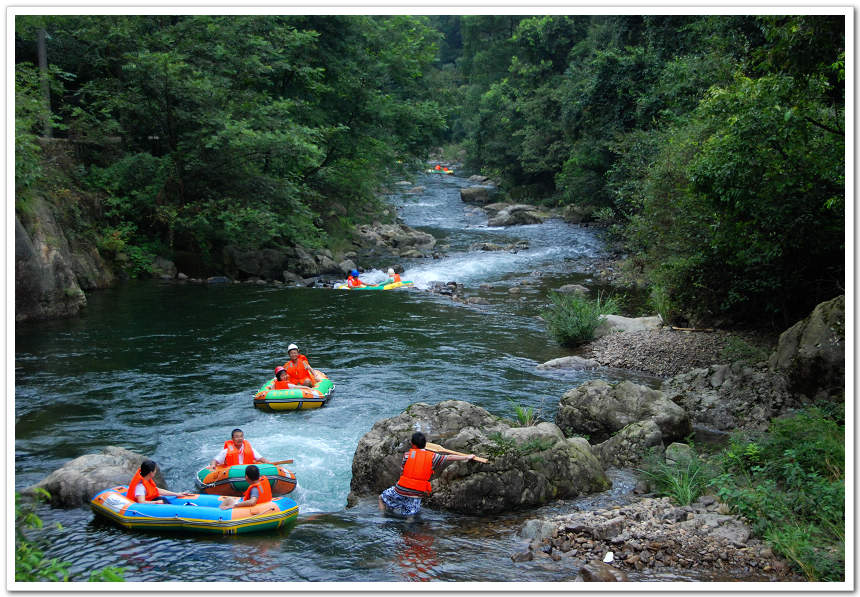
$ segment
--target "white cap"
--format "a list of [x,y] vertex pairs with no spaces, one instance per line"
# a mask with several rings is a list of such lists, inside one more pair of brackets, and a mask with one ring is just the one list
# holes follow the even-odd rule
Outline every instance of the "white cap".
[[298,346],[296,344],[292,343],[288,346],[287,352],[288,350],[288,354],[290,350],[296,349],[294,350],[299,350]]
[[387,273],[389,274],[387,275],[393,276],[395,273],[393,269],[394,268],[389,268]]

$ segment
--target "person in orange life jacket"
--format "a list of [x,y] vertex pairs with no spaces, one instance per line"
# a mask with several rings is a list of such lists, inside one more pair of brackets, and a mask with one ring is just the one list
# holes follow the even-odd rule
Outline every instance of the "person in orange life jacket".
[[188,492],[177,493],[157,487],[153,478],[158,466],[153,460],[145,459],[142,463],[129,484],[126,497],[138,503],[168,503],[160,496],[171,496],[184,497],[192,494]]
[[347,280],[347,285],[352,288],[366,286],[364,282],[359,279],[359,274],[358,270],[354,269],[348,274]]
[[288,352],[289,360],[283,365],[287,375],[288,387],[292,388],[305,387],[311,387],[321,379],[317,373],[309,364],[307,357],[299,352],[297,345],[291,343],[288,347]]
[[407,517],[413,516],[419,512],[421,505],[421,498],[427,495],[431,492],[430,478],[435,469],[450,461],[471,460],[475,458],[474,454],[465,455],[439,454],[424,449],[427,440],[422,432],[415,432],[412,436],[410,450],[404,454],[402,466],[402,473],[396,484],[385,490],[379,495],[378,502],[380,511],[390,510]]
[[388,276],[389,276],[387,280],[383,283],[384,285],[401,281],[400,275],[395,272],[393,268],[389,268],[387,272]]
[[272,495],[269,481],[265,478],[261,479],[259,469],[256,465],[249,465],[245,471],[245,479],[249,486],[244,493],[241,501],[233,502],[237,498],[229,499],[225,498],[220,506],[221,509],[225,509],[239,507],[250,507],[258,504],[262,504],[272,500]]
[[275,390],[289,389],[290,386],[286,370],[282,366],[278,366],[275,370],[276,379],[273,386]]
[[211,471],[218,465],[232,466],[242,464],[254,464],[255,462],[270,463],[270,461],[260,455],[260,453],[254,449],[248,441],[244,440],[244,434],[242,430],[237,428],[232,431],[231,436],[232,439],[225,442],[224,447],[221,452],[213,458],[208,467]]

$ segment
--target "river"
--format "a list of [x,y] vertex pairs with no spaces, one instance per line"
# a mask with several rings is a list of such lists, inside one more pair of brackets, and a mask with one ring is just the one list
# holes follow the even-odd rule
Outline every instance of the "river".
[[[88,508],[62,510],[40,505],[47,556],[67,562],[75,579],[85,580],[91,570],[111,565],[124,567],[127,581],[566,581],[575,577],[575,570],[510,561],[519,524],[535,515],[623,502],[636,482],[628,471],[610,471],[615,486],[609,492],[509,515],[477,518],[426,509],[420,522],[410,523],[380,515],[373,498],[346,509],[353,454],[359,440],[375,421],[401,413],[410,403],[462,399],[514,419],[514,405],[533,406],[550,422],[563,392],[590,379],[629,379],[653,385],[656,380],[608,371],[538,371],[536,364],[571,353],[550,340],[538,316],[548,288],[589,280],[583,264],[603,255],[602,242],[593,230],[556,221],[497,230],[486,226],[486,217],[461,203],[458,190],[469,183],[459,177],[421,174],[416,181],[425,192],[390,197],[405,223],[434,234],[446,248],[441,259],[401,260],[417,288],[385,292],[356,292],[237,284],[201,285],[138,280],[88,295],[88,307],[80,317],[67,320],[18,324],[15,329],[15,489],[37,482],[72,458],[117,444],[157,460],[171,490],[192,489],[195,472],[211,459],[236,426],[269,460],[293,458],[299,487],[291,494],[301,508],[297,523],[277,534],[218,538],[128,532],[94,516]],[[286,358],[286,346],[292,342],[337,384],[332,399],[324,409],[269,414],[252,408],[252,394]],[[455,280],[489,298],[490,305],[464,305],[422,290],[435,281]],[[516,252],[469,252],[472,242],[509,243],[527,240],[529,248]],[[650,573],[632,580],[695,580],[695,571],[659,576]],[[507,289],[525,279],[536,282],[515,296]],[[361,277],[371,282],[384,277],[379,264]]]

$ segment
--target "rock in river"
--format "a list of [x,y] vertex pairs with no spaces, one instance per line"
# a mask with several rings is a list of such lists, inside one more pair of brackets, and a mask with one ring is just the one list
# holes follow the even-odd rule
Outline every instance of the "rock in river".
[[[127,485],[146,457],[123,448],[109,445],[100,453],[83,455],[65,464],[38,483],[21,491],[22,495],[32,495],[36,488],[46,489],[51,495],[51,505],[71,507],[87,504],[98,491],[117,485]],[[159,467],[154,477],[157,486],[166,489],[165,482]]]
[[566,439],[556,424],[544,423],[531,427],[515,427],[482,408],[463,401],[448,400],[435,405],[420,403],[412,404],[400,415],[376,422],[359,442],[353,459],[350,501],[353,505],[359,496],[374,496],[395,483],[400,474],[402,455],[409,448],[412,432],[421,430],[430,442],[442,444],[447,448],[488,458],[490,463],[453,462],[431,477],[433,492],[425,501],[428,506],[472,514],[488,514],[541,505],[556,499],[571,498],[581,494],[605,490],[609,482],[587,441],[581,438]]

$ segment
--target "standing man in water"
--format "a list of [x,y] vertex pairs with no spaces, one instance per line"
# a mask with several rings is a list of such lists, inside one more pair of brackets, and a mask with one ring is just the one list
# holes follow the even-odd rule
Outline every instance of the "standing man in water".
[[232,431],[231,440],[226,440],[222,450],[210,463],[208,467],[211,471],[219,465],[233,466],[243,464],[253,464],[258,462],[270,464],[271,462],[254,449],[248,441],[244,440],[244,434],[241,429],[237,428]]
[[379,510],[384,511],[391,511],[407,517],[409,521],[420,511],[422,498],[430,494],[431,486],[429,480],[435,469],[450,461],[474,460],[475,454],[466,455],[440,454],[425,450],[426,438],[422,432],[415,432],[412,436],[410,450],[404,454],[401,475],[396,484],[382,492],[378,498]]

